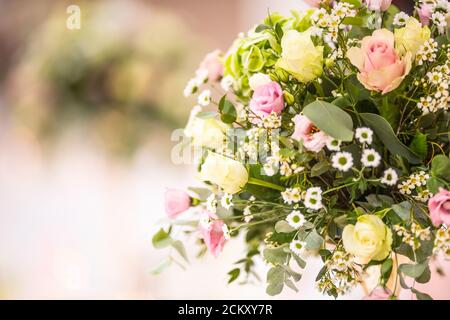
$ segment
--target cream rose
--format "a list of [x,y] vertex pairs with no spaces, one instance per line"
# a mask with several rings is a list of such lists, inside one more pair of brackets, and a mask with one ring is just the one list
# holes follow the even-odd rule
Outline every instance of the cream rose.
[[414,57],[421,46],[430,39],[430,29],[426,26],[422,27],[422,25],[416,18],[410,17],[406,22],[405,27],[398,29],[394,31],[395,35],[396,49],[400,54],[404,54],[409,51]]
[[200,147],[205,147],[213,149],[219,149],[223,147],[226,135],[226,130],[229,129],[229,126],[213,118],[204,119],[198,118],[196,114],[192,114],[190,118],[188,123],[184,131],[185,136],[192,139],[192,145]]
[[386,29],[381,29],[373,32],[372,36],[363,37],[361,44],[361,48],[353,47],[348,50],[347,56],[351,63],[357,67],[360,72],[357,76],[359,81],[369,90],[377,91],[385,94],[397,88],[409,73],[411,69],[412,61],[411,53],[406,53],[402,58],[395,49],[394,44],[394,34],[390,31]]
[[276,65],[290,73],[300,81],[305,83],[315,79],[321,75],[323,71],[323,46],[315,46],[311,39],[310,32],[306,31],[301,33],[295,30],[289,30],[284,35],[281,42],[282,52],[282,56],[278,61]]
[[246,168],[239,162],[221,155],[215,153],[209,152],[204,162],[201,167],[200,174],[200,180],[207,181],[219,185],[225,192],[232,194],[239,192],[244,187],[248,180],[248,174]]
[[380,261],[385,259],[389,254],[391,250],[392,240],[392,232],[377,215],[363,215],[358,218],[356,225],[348,225],[344,228],[342,237],[345,250],[356,257],[355,261],[361,264],[365,264],[372,260]]

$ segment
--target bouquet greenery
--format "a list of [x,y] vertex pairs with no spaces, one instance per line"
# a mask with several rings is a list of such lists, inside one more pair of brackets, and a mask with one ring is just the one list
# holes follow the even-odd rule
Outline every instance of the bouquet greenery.
[[[389,1],[350,0],[336,1],[307,1],[316,7],[302,13],[293,11],[289,18],[274,12],[245,35],[241,34],[224,56],[216,51],[207,56],[185,90],[185,95],[198,95],[198,105],[193,108],[185,133],[191,145],[201,151],[198,164],[199,176],[208,188],[191,188],[189,192],[173,189],[166,191],[166,208],[171,227],[161,229],[152,239],[157,248],[170,246],[186,258],[183,242],[172,237],[175,229],[198,236],[200,245],[214,255],[219,254],[228,241],[243,233],[249,251],[229,273],[230,282],[258,277],[254,269],[255,261],[260,255],[271,267],[267,274],[267,294],[277,295],[286,287],[295,290],[308,256],[317,255],[323,260],[323,266],[316,278],[318,290],[337,298],[365,280],[368,270],[378,275],[368,299],[396,299],[401,287],[412,291],[419,300],[432,298],[414,287],[414,283],[427,283],[431,278],[429,262],[440,254],[450,259],[450,182],[448,88],[450,73],[450,52],[448,22],[449,1],[417,1],[414,16],[401,12]],[[163,265],[177,260],[172,256]]]

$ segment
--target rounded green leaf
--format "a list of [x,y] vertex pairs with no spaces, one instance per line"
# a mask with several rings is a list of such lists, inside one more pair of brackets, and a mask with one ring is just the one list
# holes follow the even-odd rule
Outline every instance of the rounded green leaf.
[[310,119],[314,124],[315,126],[328,135],[338,140],[345,141],[353,141],[353,122],[350,115],[340,108],[330,103],[324,101],[316,100],[305,107],[303,111],[304,115]]

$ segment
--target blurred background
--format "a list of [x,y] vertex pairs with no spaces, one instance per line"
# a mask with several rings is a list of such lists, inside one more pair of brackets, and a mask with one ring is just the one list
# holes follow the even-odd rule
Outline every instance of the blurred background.
[[[0,9],[4,14],[0,23],[0,298],[7,299],[95,299],[104,298],[119,299],[266,298],[264,282],[246,286],[226,285],[226,274],[234,261],[241,257],[244,251],[239,242],[229,243],[219,258],[193,259],[186,272],[174,266],[159,276],[150,275],[150,271],[167,256],[167,252],[153,250],[150,240],[164,214],[163,197],[165,187],[186,187],[195,183],[193,167],[172,164],[170,160],[170,135],[173,130],[184,126],[192,103],[181,96],[184,86],[206,53],[217,48],[225,51],[239,32],[247,30],[267,15],[267,9],[288,13],[291,8],[302,10],[307,6],[300,0],[188,0],[112,0],[106,1],[0,0]],[[299,293],[284,292],[279,298],[306,299],[325,299],[314,289],[314,280],[319,264],[313,258],[301,283]],[[81,9],[81,29],[72,31],[66,27],[67,7],[74,4]],[[449,298],[449,279],[433,276],[435,297]],[[363,294],[360,288],[347,298],[359,299]],[[265,268],[262,262],[259,268],[264,279]]]

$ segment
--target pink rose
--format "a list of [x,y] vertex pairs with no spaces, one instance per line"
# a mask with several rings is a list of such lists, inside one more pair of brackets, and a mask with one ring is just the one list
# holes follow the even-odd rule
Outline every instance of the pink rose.
[[387,300],[392,296],[392,292],[388,289],[383,287],[376,287],[369,295],[363,298],[363,300]]
[[216,257],[220,254],[223,249],[224,245],[226,241],[223,229],[224,223],[223,221],[217,220],[217,216],[211,213],[207,212],[205,214],[206,218],[211,219],[206,223],[200,223],[200,232],[207,247],[209,251],[212,255]]
[[185,192],[181,190],[173,189],[167,189],[165,193],[165,210],[168,217],[172,219],[176,218],[180,214],[190,208],[191,202],[189,195]]
[[300,115],[296,115],[293,119],[295,126],[295,130],[292,136],[293,139],[300,141],[302,141],[304,147],[308,150],[316,153],[323,149],[326,144],[328,137],[324,132],[318,130],[310,120],[306,116]]
[[333,0],[303,0],[312,7],[318,8],[323,4],[327,3],[327,2],[331,4],[333,3]]
[[323,0],[304,0],[306,3],[313,7],[319,8],[322,1]]
[[450,226],[450,191],[440,188],[439,193],[435,195],[429,200],[428,205],[430,213],[430,216],[434,226],[439,227],[443,222],[446,226]]
[[348,50],[347,55],[351,63],[357,67],[360,72],[357,76],[360,82],[369,90],[379,91],[385,94],[397,88],[406,76],[411,71],[412,59],[411,53],[406,53],[404,57],[400,58],[394,47],[394,34],[390,31],[386,29],[381,29],[373,32],[372,36],[364,37],[361,44],[361,48],[353,47]]
[[280,114],[284,108],[284,103],[283,92],[280,85],[276,82],[272,81],[268,83],[260,86],[255,89],[251,100],[249,106],[250,110],[260,118],[265,118],[273,112]]
[[419,7],[417,8],[417,12],[419,16],[421,22],[423,26],[429,25],[430,20],[432,13],[431,6],[428,4],[424,3]]
[[392,0],[365,0],[365,2],[370,10],[379,11],[387,11],[390,6],[392,2]]
[[224,70],[223,65],[220,60],[221,52],[220,50],[216,50],[212,52],[208,54],[207,54],[201,63],[199,69],[208,71],[208,80],[211,81],[217,81],[223,76],[223,72]]

